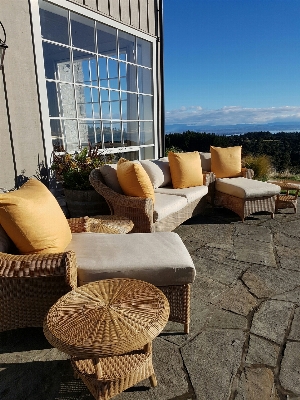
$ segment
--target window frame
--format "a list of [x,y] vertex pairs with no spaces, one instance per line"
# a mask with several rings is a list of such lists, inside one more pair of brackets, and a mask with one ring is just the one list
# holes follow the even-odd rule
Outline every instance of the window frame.
[[[143,159],[141,155],[146,149],[150,147],[154,148],[154,158],[158,158],[158,137],[157,128],[158,124],[157,105],[157,91],[158,87],[157,70],[157,62],[156,58],[157,52],[157,38],[138,29],[124,24],[96,12],[65,0],[41,0],[44,2],[61,8],[88,18],[95,22],[99,22],[132,35],[137,39],[143,39],[152,43],[152,76],[153,98],[152,104],[153,106],[153,144],[136,145],[115,147],[111,148],[103,148],[103,153],[120,153],[124,154],[132,152],[138,152],[139,159]],[[45,75],[43,51],[43,41],[41,31],[39,9],[39,0],[30,0],[31,11],[33,32],[33,40],[36,63],[36,71],[40,105],[41,119],[44,140],[45,152],[49,163],[53,147],[53,138],[51,134],[50,121],[56,118],[50,118],[48,104],[48,98],[46,84],[47,80]],[[116,120],[110,119],[110,124],[121,122],[122,117],[120,114],[120,119]],[[140,139],[140,127],[144,120],[138,120],[139,126],[138,133]],[[61,115],[58,119],[64,119]],[[79,126],[77,117],[77,126]],[[96,123],[96,120],[90,121]],[[48,39],[48,43],[52,42]],[[80,133],[78,129],[78,137]]]

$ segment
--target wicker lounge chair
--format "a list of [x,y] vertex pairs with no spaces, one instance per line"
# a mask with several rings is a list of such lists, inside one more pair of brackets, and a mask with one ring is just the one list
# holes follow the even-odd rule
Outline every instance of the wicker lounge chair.
[[243,169],[242,174],[244,176],[237,178],[217,178],[214,183],[215,187],[214,189],[213,204],[215,206],[224,207],[236,213],[241,218],[244,223],[245,218],[254,213],[259,212],[267,212],[274,218],[277,196],[280,191],[280,187],[269,183],[253,180],[253,170]]
[[[14,329],[28,327],[42,327],[44,316],[51,306],[63,295],[69,291],[77,287],[77,270],[76,257],[74,251],[64,251],[66,252],[55,254],[39,254],[21,255],[5,253],[0,252],[0,331],[4,331]],[[99,231],[95,224],[95,219],[91,225],[89,218],[73,218],[68,220],[72,232],[76,232]]]

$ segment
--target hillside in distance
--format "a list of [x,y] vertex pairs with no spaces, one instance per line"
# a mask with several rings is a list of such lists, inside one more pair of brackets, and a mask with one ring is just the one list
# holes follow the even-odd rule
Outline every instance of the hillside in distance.
[[283,132],[300,132],[300,122],[273,122],[275,123],[259,124],[247,124],[225,125],[203,125],[181,124],[165,124],[165,134],[174,133],[181,133],[187,131],[214,133],[218,135],[230,135],[243,134],[249,132],[255,132],[268,131],[272,133]]
[[278,172],[290,171],[296,174],[300,174],[300,129],[296,132],[284,132],[272,133],[269,131],[249,132],[242,134],[233,134],[229,135],[223,134],[189,131],[178,133],[165,134],[165,141],[166,149],[175,149],[175,151],[181,151],[188,152],[195,151],[210,152],[210,146],[223,147],[242,146],[242,156],[252,155],[256,156],[263,155],[269,157],[273,167]]

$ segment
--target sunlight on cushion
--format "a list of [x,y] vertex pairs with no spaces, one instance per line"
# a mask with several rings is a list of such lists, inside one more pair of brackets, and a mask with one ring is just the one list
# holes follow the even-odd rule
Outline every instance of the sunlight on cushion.
[[217,178],[225,178],[236,177],[241,176],[241,146],[237,146],[224,148],[211,146],[210,148],[211,154],[211,171],[215,174]]
[[21,254],[42,253],[54,253],[63,252],[72,239],[72,235],[67,220],[56,199],[43,183],[35,179],[30,179],[17,190],[8,193],[0,194],[0,223],[5,231],[15,244]]
[[201,161],[199,152],[195,152],[177,153],[169,152],[168,155],[169,162],[173,188],[179,189],[203,185],[203,177],[202,172]]
[[118,162],[117,167],[117,174],[118,180],[123,191],[126,195],[135,197],[150,198],[155,201],[154,189],[149,177],[144,169],[141,164],[121,158]]

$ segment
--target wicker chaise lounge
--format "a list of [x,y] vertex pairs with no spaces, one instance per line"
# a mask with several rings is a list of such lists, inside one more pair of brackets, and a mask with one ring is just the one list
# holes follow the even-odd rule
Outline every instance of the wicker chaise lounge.
[[241,146],[237,146],[225,148],[211,146],[211,153],[203,153],[205,164],[205,170],[213,172],[213,177],[210,184],[209,191],[209,197],[213,206],[224,207],[229,209],[239,215],[242,221],[251,214],[262,211],[270,213],[272,218],[274,217],[277,196],[280,191],[280,187],[276,185],[260,181],[253,179],[254,173],[252,169],[242,168],[241,155]]
[[216,179],[215,186],[214,205],[227,208],[238,214],[243,221],[248,216],[257,212],[267,212],[271,214],[271,218],[274,218],[277,196],[280,191],[280,187],[276,185],[255,180],[246,179],[242,177],[237,178],[230,178]]

